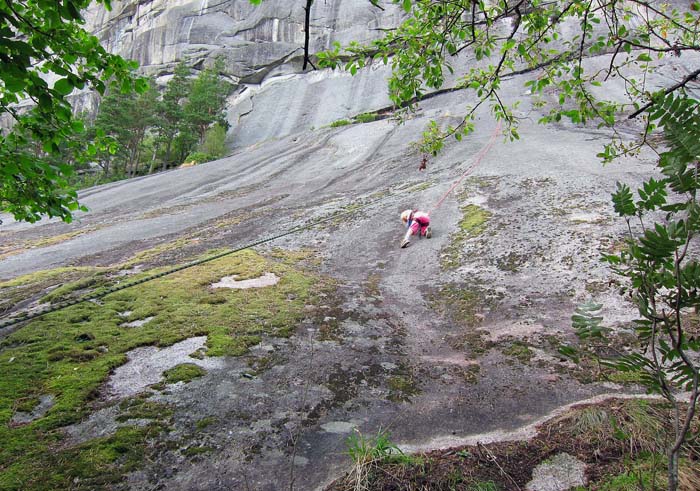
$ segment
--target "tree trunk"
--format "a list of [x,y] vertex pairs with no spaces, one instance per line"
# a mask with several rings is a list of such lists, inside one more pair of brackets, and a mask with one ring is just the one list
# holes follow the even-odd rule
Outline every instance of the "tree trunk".
[[154,143],[153,150],[153,152],[151,162],[149,168],[148,174],[152,174],[154,172],[157,152],[157,147]]
[[168,138],[167,142],[165,155],[161,170],[166,170],[171,163],[172,141],[174,137],[174,135],[172,135]]
[[678,485],[678,450],[673,450],[669,453],[668,470],[668,491],[677,491]]
[[310,13],[312,4],[314,0],[306,0],[305,15],[305,30],[304,53],[304,60],[302,70],[306,71],[307,64],[311,63],[312,67],[316,67],[310,62],[309,55],[310,26]]

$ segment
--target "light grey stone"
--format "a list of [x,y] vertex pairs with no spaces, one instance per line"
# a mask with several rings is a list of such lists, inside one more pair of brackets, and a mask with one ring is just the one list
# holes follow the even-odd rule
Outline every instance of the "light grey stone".
[[329,433],[337,433],[341,434],[350,433],[357,425],[351,422],[337,421],[332,421],[321,425],[322,429]]
[[14,413],[11,419],[11,424],[26,424],[36,420],[44,416],[55,403],[55,397],[52,395],[43,395],[39,397],[39,402],[35,408],[30,412],[24,412],[18,411]]
[[566,453],[560,453],[540,464],[533,471],[533,478],[526,486],[526,491],[565,491],[578,486],[585,486],[587,482],[585,476],[586,465],[576,458]]

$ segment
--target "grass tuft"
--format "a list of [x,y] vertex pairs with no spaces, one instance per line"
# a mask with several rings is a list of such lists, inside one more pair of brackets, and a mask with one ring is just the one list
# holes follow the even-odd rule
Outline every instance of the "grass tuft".
[[187,383],[196,378],[204,376],[206,374],[206,370],[199,366],[193,363],[185,363],[177,365],[163,372],[163,375],[166,383],[171,384],[179,382],[183,382]]

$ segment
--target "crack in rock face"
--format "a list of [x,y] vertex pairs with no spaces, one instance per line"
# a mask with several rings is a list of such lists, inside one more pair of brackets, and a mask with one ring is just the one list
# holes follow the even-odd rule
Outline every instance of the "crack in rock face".
[[253,288],[260,288],[273,286],[279,282],[280,278],[273,273],[266,273],[258,278],[236,281],[236,275],[223,277],[220,281],[211,285],[212,288],[246,289]]
[[208,336],[196,336],[163,348],[151,347],[136,348],[128,353],[128,362],[115,369],[106,386],[110,398],[123,398],[133,396],[144,390],[150,385],[160,382],[163,377],[163,372],[185,362],[195,364],[208,370],[223,367],[224,362],[223,358],[213,358],[195,359],[188,355],[204,347]]

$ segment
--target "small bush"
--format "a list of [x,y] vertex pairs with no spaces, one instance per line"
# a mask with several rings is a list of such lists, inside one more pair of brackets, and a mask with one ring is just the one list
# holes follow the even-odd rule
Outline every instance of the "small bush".
[[196,151],[189,154],[185,159],[184,163],[188,164],[191,163],[195,164],[199,164],[211,161],[216,159],[216,157],[200,151]]

